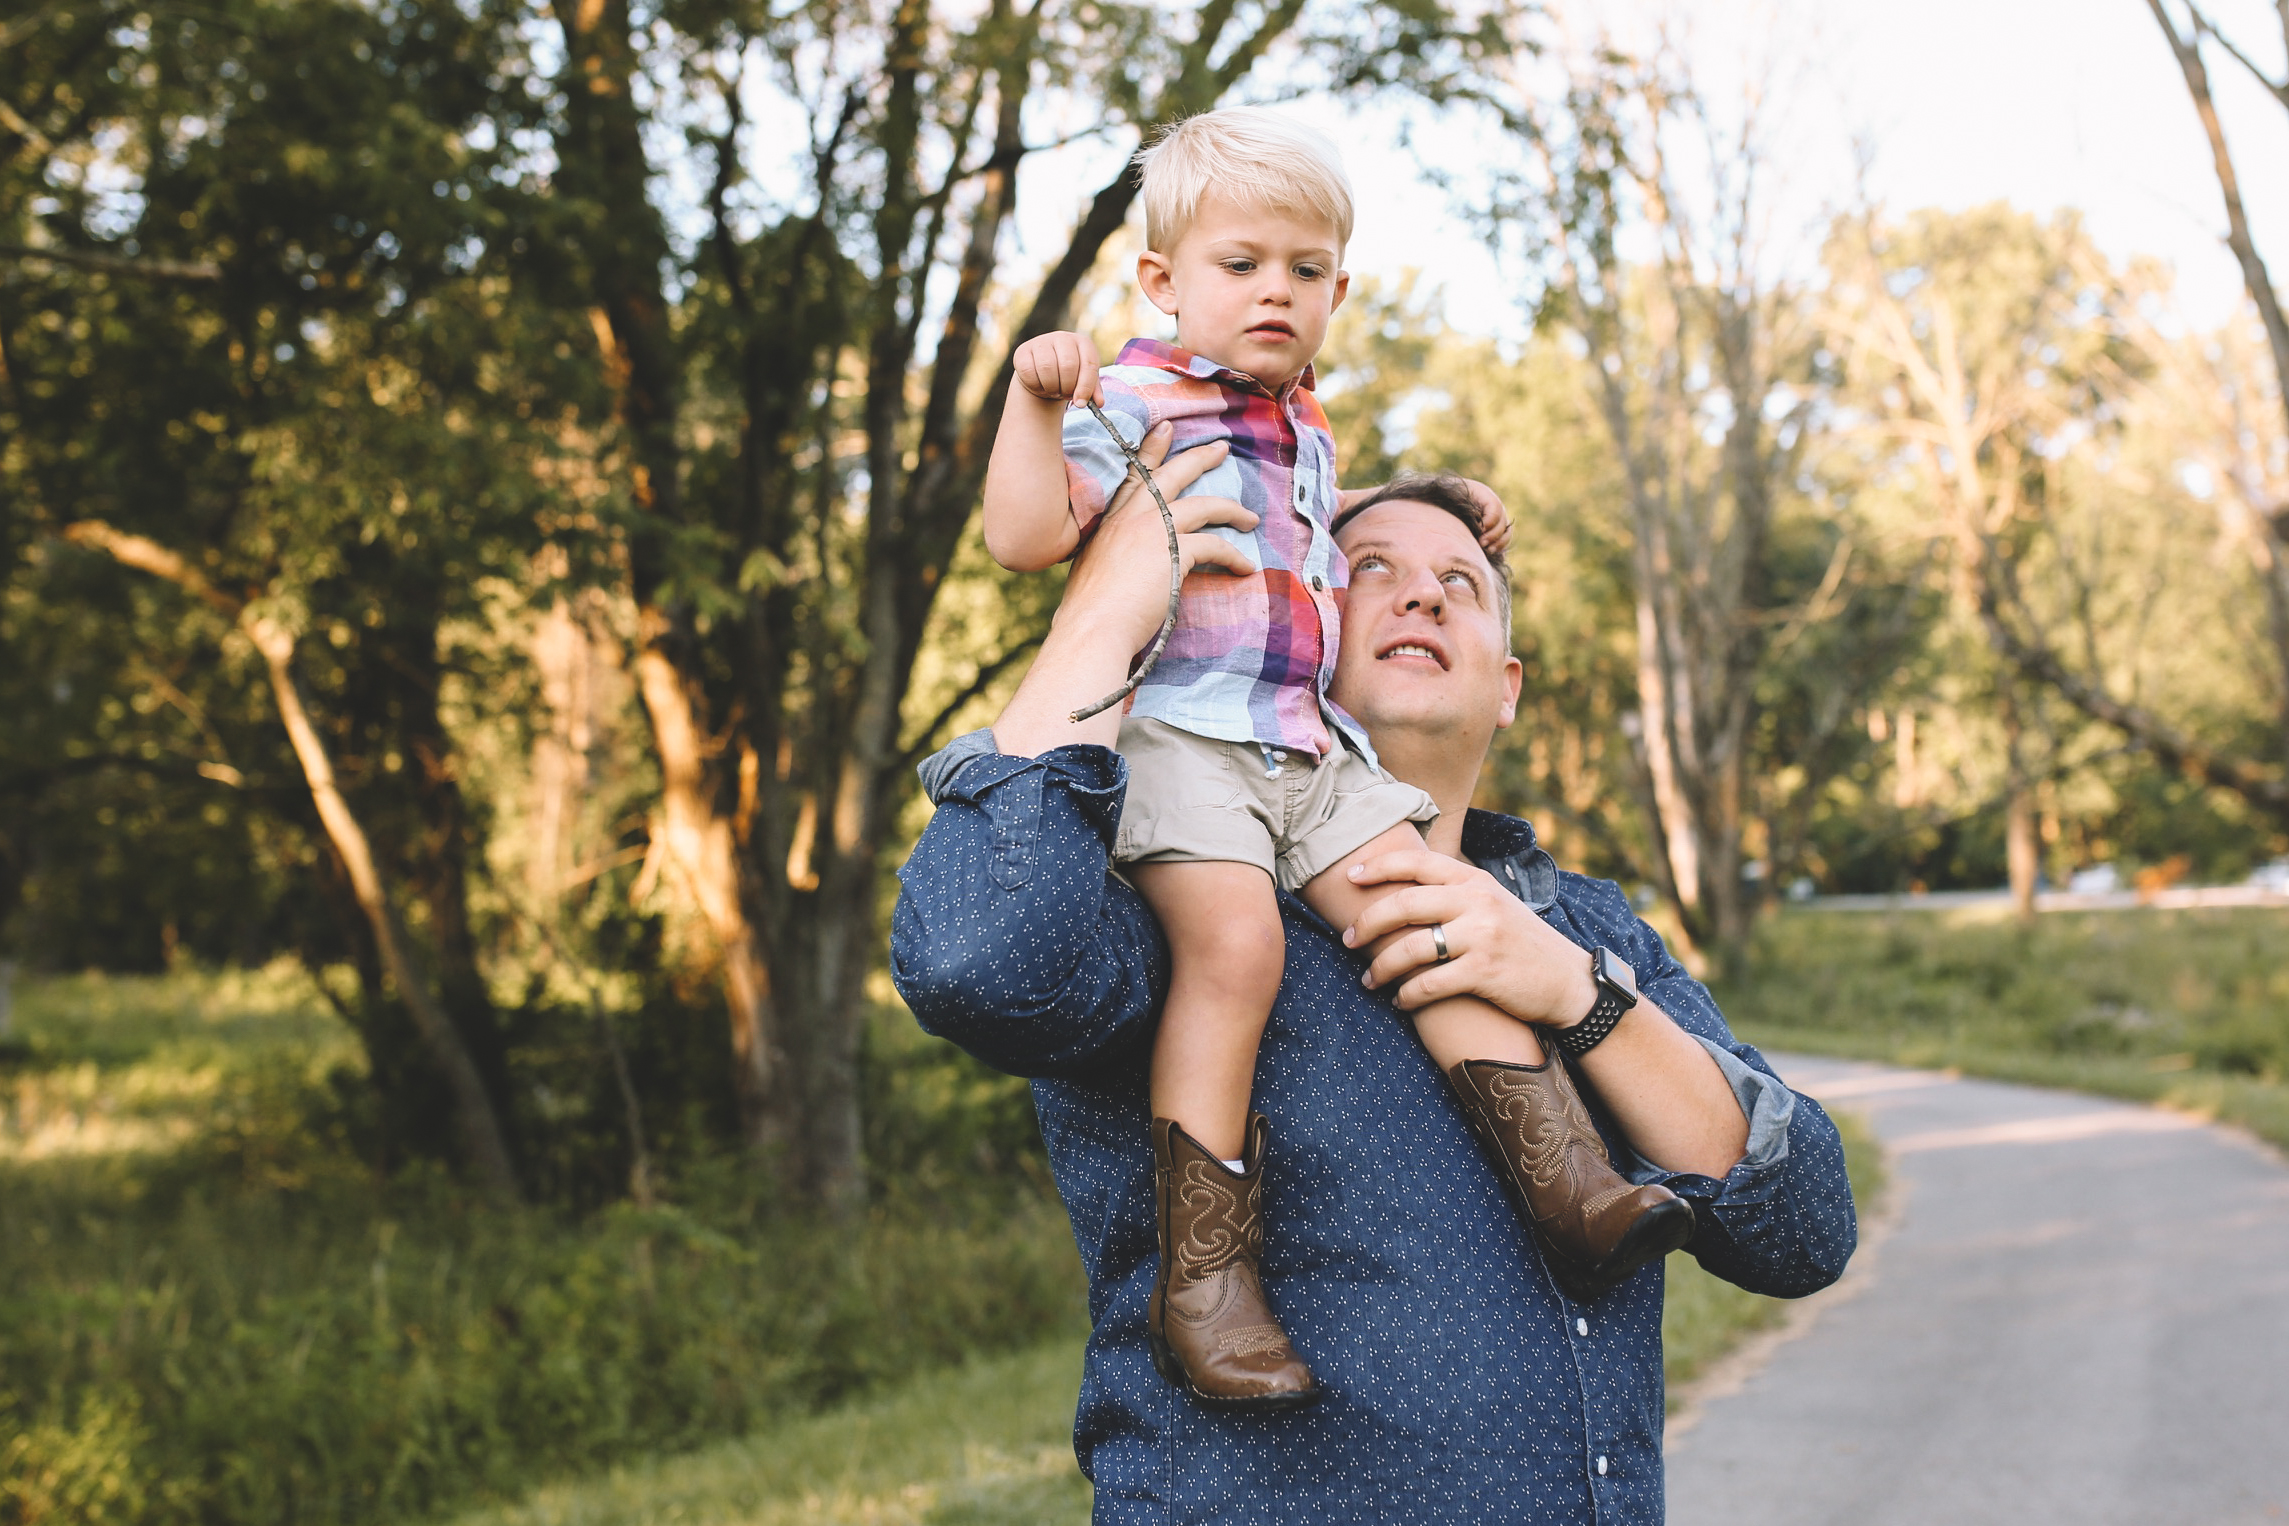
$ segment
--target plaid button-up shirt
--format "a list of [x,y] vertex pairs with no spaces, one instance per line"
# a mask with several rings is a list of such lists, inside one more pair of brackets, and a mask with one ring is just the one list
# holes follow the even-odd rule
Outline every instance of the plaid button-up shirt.
[[[1193,495],[1231,497],[1260,517],[1255,531],[1211,530],[1244,551],[1259,571],[1243,578],[1214,569],[1192,573],[1183,586],[1178,623],[1159,662],[1137,691],[1131,714],[1156,719],[1202,737],[1324,755],[1332,751],[1331,723],[1358,752],[1374,758],[1363,731],[1325,696],[1338,656],[1340,607],[1349,569],[1330,532],[1338,504],[1334,442],[1309,372],[1275,393],[1253,378],[1169,344],[1135,338],[1101,374],[1107,413],[1133,445],[1162,421],[1173,425],[1172,452],[1220,440],[1230,442],[1230,457],[1189,489]],[[1086,408],[1067,413],[1063,430],[1071,506],[1086,537],[1127,475],[1127,459]]]

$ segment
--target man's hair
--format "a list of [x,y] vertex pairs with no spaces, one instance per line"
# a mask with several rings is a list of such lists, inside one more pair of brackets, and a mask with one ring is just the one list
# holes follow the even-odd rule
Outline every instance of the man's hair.
[[[1452,515],[1468,527],[1475,542],[1484,527],[1484,515],[1465,478],[1446,472],[1430,474],[1401,474],[1342,511],[1333,522],[1330,534],[1339,534],[1349,523],[1371,507],[1392,502],[1420,503]],[[1507,652],[1511,645],[1512,590],[1507,560],[1481,548],[1493,573],[1498,610]]]
[[1245,208],[1319,219],[1336,229],[1338,250],[1349,242],[1354,223],[1354,199],[1337,147],[1321,133],[1279,112],[1259,107],[1236,107],[1196,115],[1169,126],[1135,156],[1145,205],[1148,248],[1163,253],[1171,251],[1191,224],[1203,199],[1213,190]]

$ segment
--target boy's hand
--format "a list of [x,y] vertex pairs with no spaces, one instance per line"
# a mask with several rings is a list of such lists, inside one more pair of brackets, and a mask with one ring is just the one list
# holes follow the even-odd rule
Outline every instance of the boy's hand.
[[1015,382],[1031,395],[1047,401],[1066,402],[1080,399],[1103,405],[1097,353],[1093,341],[1083,334],[1062,331],[1040,335],[1019,346],[1013,358]]
[[1482,523],[1479,537],[1481,545],[1490,556],[1501,555],[1506,549],[1512,536],[1512,523],[1502,500],[1486,485],[1474,480],[1464,479],[1472,497],[1481,511]]

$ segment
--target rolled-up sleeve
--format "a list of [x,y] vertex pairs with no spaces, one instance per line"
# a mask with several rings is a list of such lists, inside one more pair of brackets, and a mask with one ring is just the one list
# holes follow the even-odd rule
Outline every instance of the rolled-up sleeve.
[[1033,759],[995,753],[989,733],[972,733],[933,757],[920,770],[937,811],[900,873],[901,891],[892,919],[891,965],[894,982],[921,1025],[1000,1070],[1032,1078],[1078,1074],[1140,1051],[1148,1039],[1167,976],[1167,954],[1157,923],[1131,887],[1109,873],[1109,849],[1125,792],[1127,766],[1114,751],[1096,746],[1065,747]]
[[1562,903],[1579,939],[1605,942],[1632,965],[1642,993],[1708,1050],[1724,1075],[1750,1126],[1744,1157],[1722,1178],[1666,1171],[1637,1159],[1629,1174],[1635,1182],[1664,1184],[1694,1206],[1698,1229],[1686,1248],[1709,1272],[1755,1293],[1800,1298],[1840,1278],[1857,1244],[1857,1220],[1838,1130],[1816,1100],[1788,1089],[1756,1049],[1735,1039],[1709,991],[1676,961],[1657,932],[1635,915],[1617,885],[1565,874]]

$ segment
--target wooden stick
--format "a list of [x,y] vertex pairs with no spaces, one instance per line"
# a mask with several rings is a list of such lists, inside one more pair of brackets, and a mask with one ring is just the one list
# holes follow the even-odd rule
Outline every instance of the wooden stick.
[[1183,567],[1177,529],[1171,508],[1135,447],[1131,446],[1098,404],[1084,400],[1084,404],[1120,449],[1158,507],[1166,535],[1171,573],[1167,610],[1156,639],[1122,686],[1093,704],[1070,713],[1069,720],[1076,725],[1126,700],[1155,666],[1172,634],[1178,617],[1183,576]]

